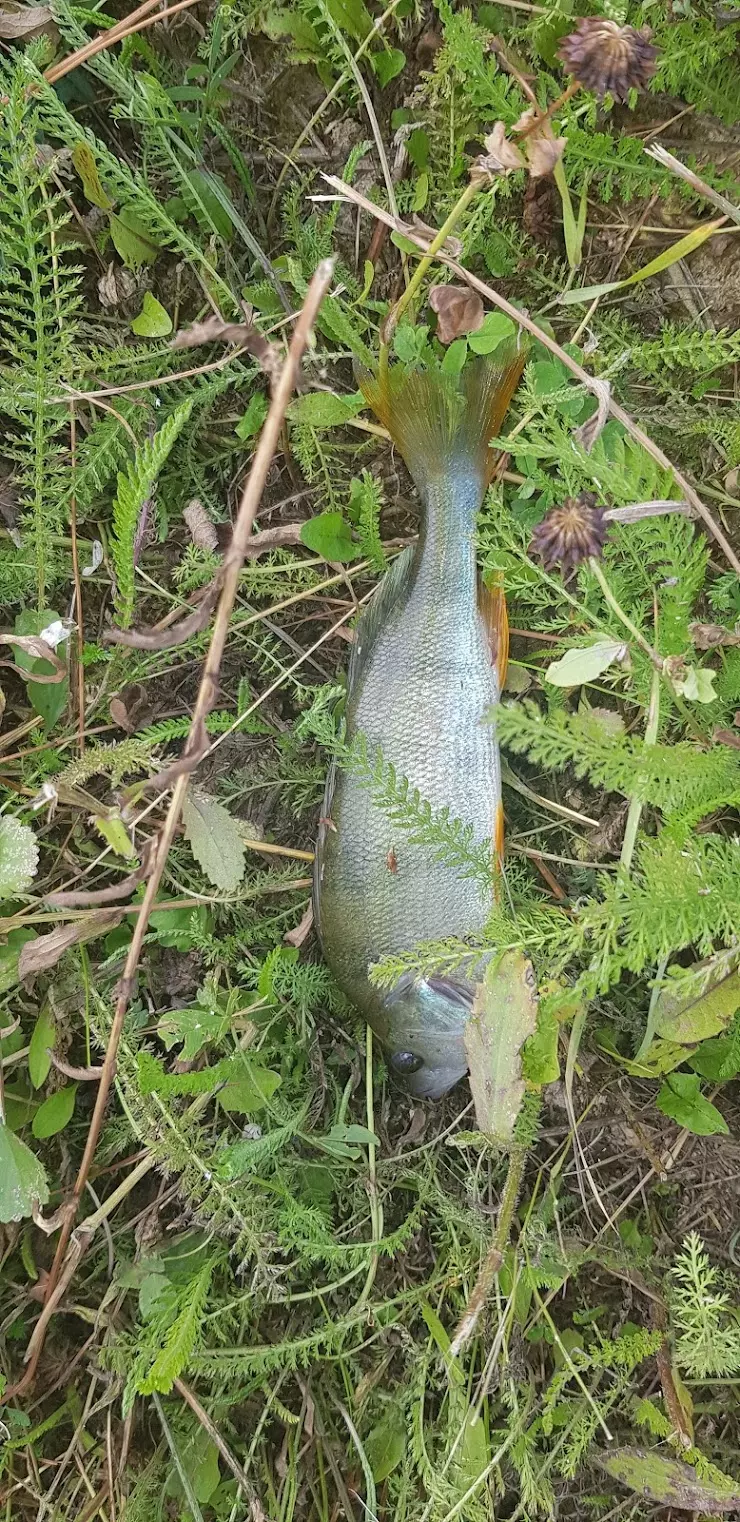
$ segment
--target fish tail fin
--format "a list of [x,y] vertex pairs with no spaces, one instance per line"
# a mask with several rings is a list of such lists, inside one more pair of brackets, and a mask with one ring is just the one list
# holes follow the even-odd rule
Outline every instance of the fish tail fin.
[[512,343],[500,346],[493,359],[483,358],[465,366],[459,378],[434,370],[404,371],[400,366],[390,369],[383,378],[362,371],[358,375],[359,385],[368,403],[392,437],[415,481],[426,480],[461,465],[477,469],[485,483],[490,481],[496,458],[489,446],[490,439],[497,435],[525,365],[526,352]]

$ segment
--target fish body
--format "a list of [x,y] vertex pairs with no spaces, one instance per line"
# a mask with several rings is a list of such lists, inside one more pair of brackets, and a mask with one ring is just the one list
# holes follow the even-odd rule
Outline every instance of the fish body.
[[474,967],[456,971],[454,978],[403,976],[392,990],[374,988],[367,975],[373,962],[412,950],[420,942],[469,936],[483,929],[495,898],[493,850],[501,831],[501,777],[497,743],[487,713],[499,698],[499,676],[491,645],[491,629],[479,602],[474,529],[489,477],[488,440],[497,430],[521,369],[521,359],[510,356],[504,366],[471,367],[464,392],[455,391],[443,376],[422,372],[406,377],[389,397],[366,381],[366,394],[399,445],[418,487],[423,509],[419,542],[390,569],[373,603],[359,621],[348,680],[346,739],[362,733],[370,759],[379,754],[437,811],[472,826],[474,844],[492,843],[491,883],[437,860],[433,845],[412,843],[353,770],[335,770],[329,780],[317,850],[315,902],[323,953],[341,987],[387,1047],[391,1064],[417,1096],[439,1097],[467,1072],[463,1033],[472,1005]]

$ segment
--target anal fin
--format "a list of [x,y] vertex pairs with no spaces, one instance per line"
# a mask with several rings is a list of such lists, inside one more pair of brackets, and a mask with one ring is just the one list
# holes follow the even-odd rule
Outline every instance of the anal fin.
[[508,665],[509,645],[509,626],[502,572],[495,571],[490,584],[480,581],[478,595],[478,606],[485,627],[491,654],[491,661],[497,672],[499,692],[503,689]]

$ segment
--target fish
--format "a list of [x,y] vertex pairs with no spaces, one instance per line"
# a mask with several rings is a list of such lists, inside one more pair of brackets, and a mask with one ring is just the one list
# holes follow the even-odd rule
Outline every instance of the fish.
[[465,1075],[468,1067],[463,1037],[481,964],[463,962],[451,976],[418,976],[405,971],[390,990],[373,985],[368,972],[375,962],[412,952],[422,942],[471,937],[483,930],[496,898],[496,863],[504,846],[500,758],[489,712],[499,700],[508,643],[504,596],[479,586],[474,527],[496,461],[488,442],[498,434],[527,357],[513,345],[500,346],[494,356],[467,364],[457,379],[433,369],[411,371],[391,366],[383,379],[364,373],[358,377],[363,393],[407,464],[422,505],[419,539],[394,561],[357,624],[347,679],[345,734],[348,745],[361,735],[369,758],[380,754],[433,808],[472,827],[473,845],[491,842],[491,885],[440,860],[434,846],[410,841],[353,768],[331,765],[318,832],[314,877],[314,916],[323,955],[339,986],[386,1048],[389,1067],[415,1097],[439,1099]]

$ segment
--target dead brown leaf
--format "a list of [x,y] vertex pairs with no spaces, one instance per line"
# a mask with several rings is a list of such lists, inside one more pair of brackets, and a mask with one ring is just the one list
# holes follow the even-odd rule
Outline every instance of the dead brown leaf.
[[180,622],[160,630],[128,630],[108,629],[103,636],[106,642],[121,644],[130,648],[154,651],[162,651],[176,647],[204,629],[220,594],[221,586],[221,573],[219,572],[205,592],[200,604],[194,612],[184,617]]
[[229,345],[233,344],[245,349],[253,356],[272,380],[278,374],[281,367],[281,356],[277,348],[269,342],[251,321],[240,323],[228,323],[213,313],[208,317],[186,329],[178,331],[171,343],[172,349],[187,349],[217,342]]
[[482,326],[485,316],[483,303],[479,295],[468,287],[447,284],[435,286],[429,295],[429,305],[438,317],[437,336],[442,344],[447,345],[457,338],[465,334],[476,331]]
[[203,551],[212,553],[218,551],[218,535],[215,527],[205,507],[199,498],[192,498],[183,509],[183,517],[195,546]]
[[512,130],[522,135],[522,148],[526,156],[530,177],[535,178],[548,176],[552,173],[563,153],[567,141],[565,137],[555,138],[550,119],[535,112],[534,108],[528,108],[520,117]]
[[25,944],[21,950],[18,962],[19,978],[24,981],[40,972],[47,971],[54,967],[63,955],[71,946],[105,935],[119,924],[123,916],[123,910],[116,909],[94,912],[84,918],[61,926],[49,933]]
[[310,902],[299,923],[295,928],[285,933],[283,938],[284,943],[299,949],[309,935],[314,923],[313,904]]
[[598,399],[597,410],[583,424],[574,431],[573,438],[589,454],[602,431],[608,419],[610,410],[611,387],[608,381],[595,381],[594,386]]
[[46,6],[26,6],[13,3],[13,0],[5,0],[0,10],[0,38],[11,40],[19,38],[28,39],[38,34],[53,23],[52,10]]
[[724,626],[714,623],[693,622],[688,626],[694,646],[700,650],[708,650],[723,646],[735,646],[740,645],[740,632],[731,630]]
[[156,846],[156,837],[149,837],[141,851],[141,863],[134,871],[107,888],[96,890],[69,890],[45,895],[44,902],[53,908],[85,908],[120,902],[128,897],[134,890],[149,874]]
[[50,645],[39,636],[21,636],[10,633],[0,633],[0,642],[17,647],[35,658],[43,659],[49,662],[54,668],[53,674],[38,674],[19,667],[15,663],[3,661],[0,665],[16,672],[27,681],[31,679],[34,683],[45,684],[53,684],[61,682],[67,675],[67,667]]

